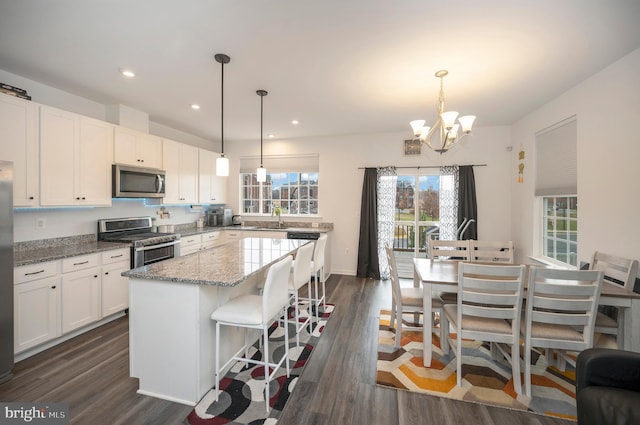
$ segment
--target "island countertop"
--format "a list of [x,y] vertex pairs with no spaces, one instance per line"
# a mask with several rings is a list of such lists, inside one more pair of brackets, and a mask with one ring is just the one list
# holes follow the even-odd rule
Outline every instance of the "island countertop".
[[218,247],[148,265],[122,273],[122,275],[131,278],[145,279],[180,283],[234,287],[297,249],[310,241],[304,240],[276,239],[268,238],[245,238],[232,241]]

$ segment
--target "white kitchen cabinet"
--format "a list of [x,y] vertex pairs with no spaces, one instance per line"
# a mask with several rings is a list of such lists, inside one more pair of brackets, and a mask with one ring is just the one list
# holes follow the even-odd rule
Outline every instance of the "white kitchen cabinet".
[[222,245],[224,242],[221,236],[222,232],[216,231],[211,232],[202,233],[202,249],[209,249],[218,246]]
[[108,123],[61,110],[42,106],[40,110],[40,150],[41,206],[111,206],[111,166],[113,155],[112,147],[113,125]]
[[180,250],[180,255],[182,256],[190,254],[197,252],[201,250],[202,240],[202,234],[196,234],[188,236],[181,237]]
[[227,199],[227,177],[221,177],[216,175],[216,160],[221,154],[203,149],[199,149],[198,152],[199,168],[199,175],[198,202],[202,204],[225,204]]
[[61,303],[62,332],[66,333],[96,321],[100,319],[100,290],[101,276],[98,267],[98,254],[91,254],[62,260],[62,282]]
[[101,317],[105,317],[115,313],[123,311],[128,308],[129,299],[128,292],[128,278],[120,275],[130,269],[130,248],[125,249],[115,250],[102,253],[102,262],[101,299]]
[[57,274],[59,262],[50,262],[41,264],[21,267],[14,269],[14,352],[18,353],[61,336],[60,310],[61,296],[60,279]]
[[14,170],[13,193],[14,207],[39,207],[39,161],[38,138],[38,104],[33,102],[6,95],[0,93],[0,159],[12,161]]
[[198,148],[171,140],[163,139],[163,163],[166,174],[166,192],[162,203],[169,204],[192,204],[198,202]]
[[114,145],[114,162],[120,164],[124,164],[149,168],[163,169],[162,154],[162,139],[158,137],[142,132],[124,127],[116,126],[115,130]]

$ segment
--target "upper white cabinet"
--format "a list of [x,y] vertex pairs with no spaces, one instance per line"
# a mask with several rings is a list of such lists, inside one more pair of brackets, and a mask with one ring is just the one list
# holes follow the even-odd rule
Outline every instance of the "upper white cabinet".
[[39,205],[39,198],[38,129],[38,118],[37,114],[38,104],[8,95],[0,94],[0,159],[14,162],[14,181],[13,190],[15,207],[34,207]]
[[123,127],[116,127],[115,131],[114,156],[114,162],[117,163],[159,169],[163,169],[162,156],[162,139],[156,136]]
[[108,123],[50,107],[40,106],[40,170],[41,206],[111,206],[111,176],[113,125]]
[[171,140],[163,139],[163,163],[166,174],[166,193],[162,203],[171,204],[190,204],[198,202],[198,148]]
[[199,149],[199,183],[198,202],[202,204],[222,204],[226,203],[227,193],[226,191],[227,177],[220,177],[216,175],[216,159],[221,156],[218,153],[202,149]]

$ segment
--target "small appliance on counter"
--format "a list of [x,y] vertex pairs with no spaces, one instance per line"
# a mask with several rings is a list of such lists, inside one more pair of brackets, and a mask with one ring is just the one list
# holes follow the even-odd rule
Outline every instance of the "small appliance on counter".
[[241,215],[233,215],[232,220],[232,224],[235,225],[241,225],[242,223],[242,219]]
[[215,227],[230,226],[232,223],[232,215],[233,217],[232,209],[219,207],[220,208],[213,208],[207,212],[206,221],[206,225],[210,227]]

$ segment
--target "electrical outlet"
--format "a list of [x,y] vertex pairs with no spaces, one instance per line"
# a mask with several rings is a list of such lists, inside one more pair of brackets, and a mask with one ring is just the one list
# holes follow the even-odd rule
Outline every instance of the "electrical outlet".
[[36,228],[41,229],[47,228],[46,227],[46,220],[43,218],[40,218],[36,219]]

